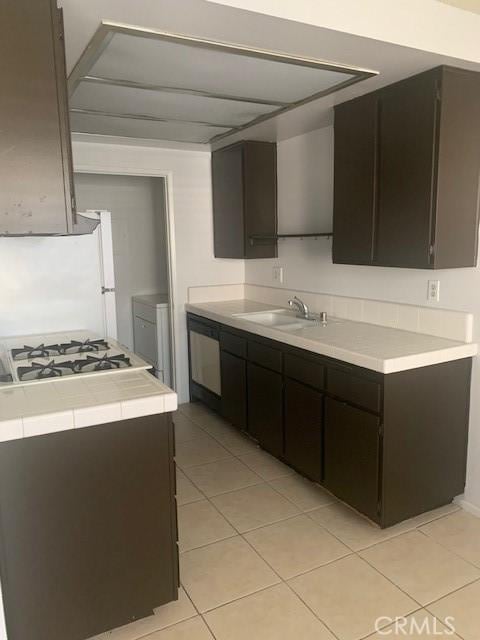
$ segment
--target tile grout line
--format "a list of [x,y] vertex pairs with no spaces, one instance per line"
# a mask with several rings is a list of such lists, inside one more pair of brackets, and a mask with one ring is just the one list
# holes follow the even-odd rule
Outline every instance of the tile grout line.
[[[480,577],[477,578],[471,581],[460,587],[458,587],[451,592],[442,596],[441,597],[434,600],[423,606],[426,608],[426,609],[431,606],[458,592],[467,587],[469,587],[478,582],[480,582]],[[432,613],[432,615],[436,615],[434,614]]]
[[[410,616],[422,610],[428,611],[434,618],[442,622],[438,617],[427,608],[432,605],[466,587],[476,583],[480,582],[480,578],[476,578],[464,585],[425,605],[422,604],[403,589],[387,576],[385,575],[359,554],[362,552],[384,543],[412,531],[417,531],[440,546],[466,562],[478,570],[477,566],[461,557],[439,543],[430,536],[419,529],[431,523],[449,516],[462,510],[459,508],[446,514],[435,517],[430,520],[414,526],[410,529],[405,530],[393,535],[390,537],[357,550],[353,549],[339,538],[330,530],[310,517],[309,513],[328,506],[335,503],[333,502],[326,505],[321,505],[305,511],[296,504],[289,497],[284,495],[271,485],[272,481],[290,476],[287,474],[266,480],[257,474],[263,482],[251,486],[258,486],[263,483],[271,487],[275,492],[295,506],[301,512],[275,522],[269,523],[241,533],[231,522],[227,520],[239,535],[252,549],[261,560],[266,563],[280,580],[280,584],[285,584],[287,587],[312,613],[337,639],[338,637],[318,615],[303,600],[300,595],[295,592],[288,581],[307,574],[334,563],[348,557],[355,556],[367,564],[372,569],[387,580],[391,584],[409,598],[413,602],[419,607],[405,615]],[[331,535],[350,550],[346,555],[296,575],[286,580],[282,578],[266,559],[261,556],[261,555],[246,538],[245,534],[277,524],[300,516],[305,515],[321,529],[325,531]],[[205,613],[216,610],[217,609],[265,590],[272,588],[272,585],[270,586],[233,600],[229,602],[214,608]],[[188,416],[187,416],[195,425],[201,428],[204,432],[215,440],[222,446],[226,448],[223,443],[205,429],[201,424],[196,422]],[[249,455],[247,454],[235,454],[227,449],[231,455],[230,457],[234,458],[245,464],[241,459],[239,455]],[[222,517],[225,517],[215,506],[209,497],[205,496],[206,500],[211,504]],[[223,495],[248,488],[249,486],[229,491],[216,495]],[[197,485],[195,485],[194,481],[188,478],[204,496],[205,495]],[[366,640],[374,631],[365,636],[360,640]],[[253,473],[257,473],[246,465]],[[459,638],[463,637],[456,632]],[[386,628],[388,625],[387,623],[382,629]],[[258,451],[263,451],[259,446]],[[334,499],[342,504],[338,499]],[[200,613],[203,619],[203,614]]]
[[[239,531],[232,523],[230,523],[233,528],[237,531],[239,536],[242,538],[258,557],[258,558],[270,568],[280,581],[278,584],[285,584],[290,591],[301,601],[314,616],[317,619],[328,629],[337,640],[340,640],[336,634],[326,625],[324,621],[320,619],[300,597],[291,587],[286,580],[284,580],[270,564],[266,559],[261,556],[261,555],[245,537],[245,535]],[[208,613],[210,612],[238,601],[246,598],[262,591],[272,588],[276,585],[271,585],[261,589],[235,599],[229,602],[214,608],[204,613]],[[207,497],[207,501],[215,508],[218,513],[224,517],[222,513],[218,510],[215,504]],[[283,520],[277,522],[283,522],[286,520],[292,519],[299,516],[304,514],[300,513]],[[277,523],[269,523],[251,531],[256,530],[276,524]],[[273,487],[271,488],[280,495],[282,495]],[[204,495],[201,489],[198,490]],[[267,481],[263,482],[268,485]],[[285,496],[281,496],[283,497],[288,500]],[[290,499],[291,504],[294,504]],[[201,614],[203,619],[205,617]],[[235,457],[232,453],[232,457]],[[248,531],[243,533],[249,533]],[[254,486],[259,486],[257,485],[251,485]],[[236,491],[235,489],[231,492]],[[218,494],[221,495],[226,495],[224,494]],[[215,544],[214,542],[210,544]],[[208,544],[204,546],[209,546]],[[193,480],[191,480],[194,484]]]
[[[432,536],[429,535],[421,530],[420,528],[428,525],[436,521],[432,521],[421,525],[416,530],[421,534],[431,541],[438,545],[456,557],[462,560],[476,569],[480,572],[480,565],[477,565],[472,562],[440,542]],[[453,514],[457,513],[456,511],[443,517],[448,517],[448,515],[453,515]]]
[[[266,484],[272,488],[275,492],[295,506],[301,513],[306,513],[330,504],[337,502],[338,500],[335,496],[319,485],[304,478],[296,471],[281,461],[277,461],[285,466],[294,473],[286,473],[270,479],[265,479],[253,469],[241,460],[241,456],[255,454],[236,454],[227,449],[233,458],[235,458],[261,479],[261,482],[236,489],[227,491],[210,497],[217,497],[217,495],[223,495],[248,488],[248,486],[257,486],[260,484]],[[332,496],[332,502],[325,505],[319,505],[307,510],[303,509],[290,498],[279,491],[270,483],[290,476],[302,478],[307,482],[311,482],[312,486],[317,486]],[[222,441],[210,433],[199,423],[194,424],[202,429],[222,446],[226,448]],[[243,436],[247,442],[250,442],[256,447],[258,451],[267,455],[272,455],[263,450],[259,445],[254,444],[254,441],[249,439],[247,436]],[[212,464],[229,458],[224,458],[208,463],[202,463],[198,465],[192,465],[187,468],[202,466],[206,464]],[[191,478],[187,476],[194,485],[199,488]],[[218,416],[215,416],[216,419],[221,420]],[[275,460],[277,460],[274,456],[270,456]],[[240,433],[236,435],[242,436]],[[183,469],[181,470],[187,475]],[[227,423],[230,426],[234,426]]]

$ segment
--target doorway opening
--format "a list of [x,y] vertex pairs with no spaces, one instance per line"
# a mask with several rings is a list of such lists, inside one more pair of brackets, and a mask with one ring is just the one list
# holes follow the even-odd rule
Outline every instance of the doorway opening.
[[82,211],[97,210],[110,212],[113,265],[103,265],[107,270],[113,268],[115,285],[104,290],[105,302],[110,294],[114,295],[116,315],[116,338],[123,345],[153,365],[155,375],[169,386],[175,389],[174,344],[173,284],[172,252],[167,192],[167,179],[163,177],[77,172],[75,178],[77,208]]

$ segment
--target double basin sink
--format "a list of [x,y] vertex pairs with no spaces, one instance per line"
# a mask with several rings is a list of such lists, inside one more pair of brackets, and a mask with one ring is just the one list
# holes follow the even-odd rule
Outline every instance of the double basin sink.
[[283,309],[261,312],[255,312],[234,314],[234,316],[257,324],[285,331],[293,331],[302,329],[307,327],[322,326],[320,320],[316,318],[302,318],[289,313]]

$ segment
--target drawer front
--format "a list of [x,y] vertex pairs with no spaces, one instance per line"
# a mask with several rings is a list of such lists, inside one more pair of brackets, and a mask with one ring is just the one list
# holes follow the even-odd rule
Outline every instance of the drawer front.
[[340,398],[345,401],[362,407],[371,411],[379,413],[381,410],[381,385],[376,382],[353,374],[347,371],[328,367],[327,387],[328,392]]
[[134,317],[134,342],[135,352],[149,362],[155,365],[157,364],[157,334],[156,325],[149,322],[138,317]]
[[284,365],[285,375],[289,377],[312,387],[316,389],[323,390],[325,385],[325,369],[324,365],[312,361],[292,354],[287,353],[285,356]]
[[210,323],[208,320],[204,322],[193,318],[189,317],[188,322],[188,328],[190,332],[194,332],[200,334],[218,341],[219,337],[219,332],[218,325],[214,323]]
[[220,335],[220,345],[221,349],[239,357],[246,359],[247,355],[247,340],[244,338],[233,334],[226,331],[221,330]]
[[279,350],[263,344],[252,341],[248,341],[248,357],[249,361],[262,366],[268,369],[278,372],[282,372],[282,352]]
[[133,301],[133,313],[135,317],[138,317],[148,321],[151,323],[156,323],[156,310],[155,308],[136,301]]

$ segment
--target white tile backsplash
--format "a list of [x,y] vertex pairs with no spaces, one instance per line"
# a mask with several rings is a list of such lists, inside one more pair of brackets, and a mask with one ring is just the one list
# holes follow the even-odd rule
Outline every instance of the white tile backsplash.
[[237,284],[220,285],[188,287],[188,302],[193,303],[191,304],[202,302],[212,302],[226,300],[243,299],[245,296],[245,284]]
[[339,318],[357,321],[367,322],[372,324],[422,333],[464,342],[471,342],[473,338],[473,314],[469,313],[450,310],[365,299],[348,297],[263,286],[245,284],[245,298],[247,299],[283,307],[287,306],[288,299],[296,295],[306,302],[316,312],[325,311],[329,314]]

